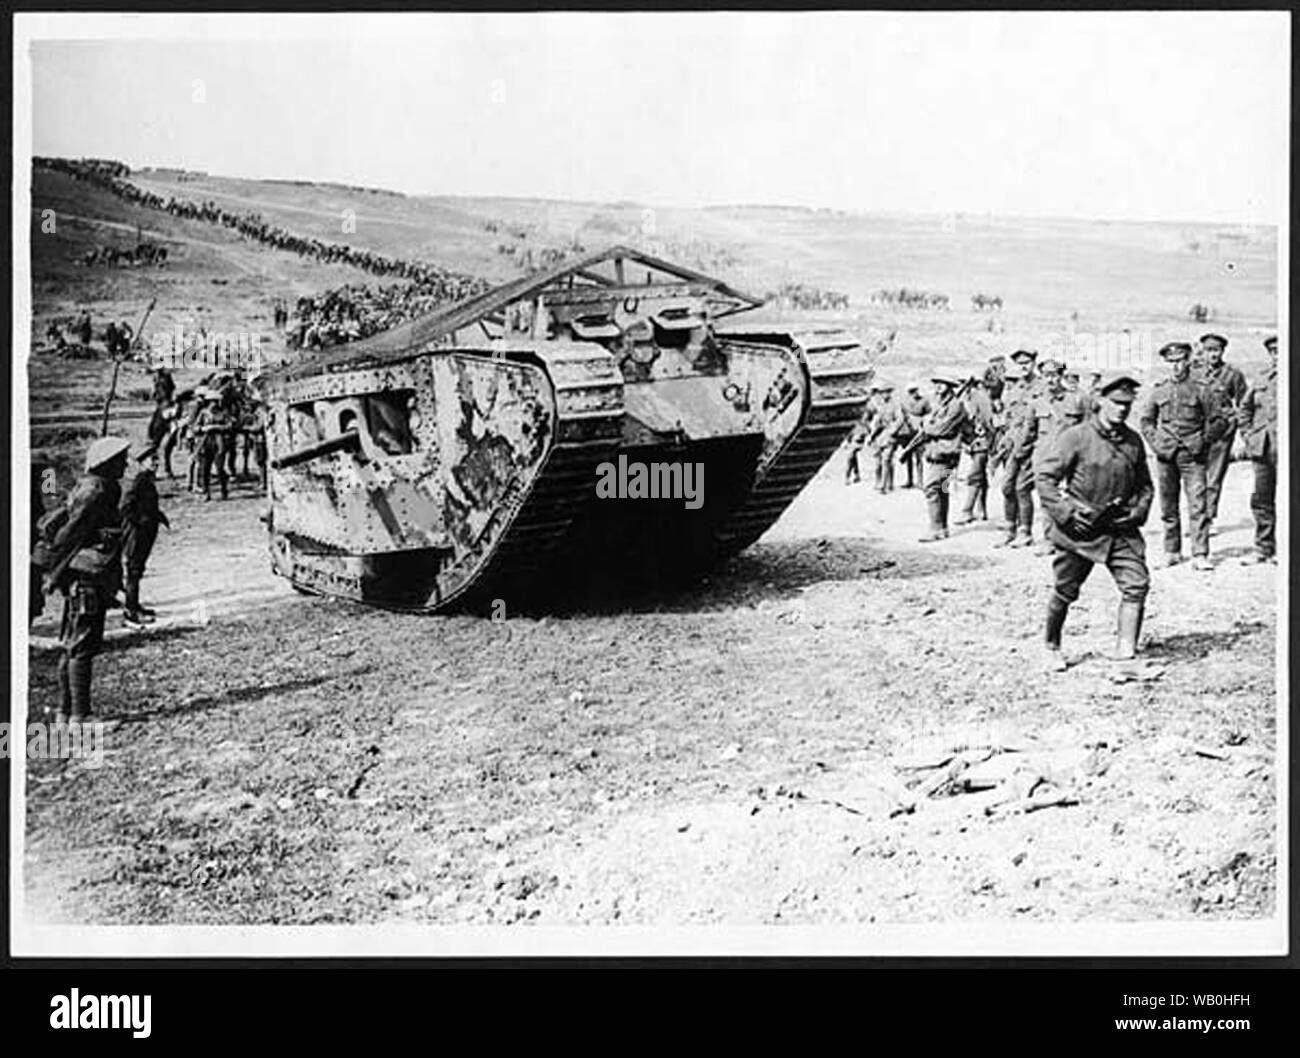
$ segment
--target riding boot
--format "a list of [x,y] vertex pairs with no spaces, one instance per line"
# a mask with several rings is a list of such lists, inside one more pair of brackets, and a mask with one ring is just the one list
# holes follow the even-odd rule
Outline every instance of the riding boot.
[[91,658],[73,658],[68,661],[68,673],[71,700],[70,719],[74,722],[88,719],[92,715],[91,700],[91,682],[93,662]]
[[929,532],[919,540],[923,543],[934,542],[943,539],[946,535],[944,512],[942,508],[943,494],[926,497],[930,524]]
[[976,487],[973,507],[979,521],[988,521],[987,499],[988,485],[985,483]]
[[957,518],[952,521],[954,525],[965,525],[975,521],[975,506],[977,498],[977,491],[976,487],[971,487],[967,491],[961,512]]
[[72,695],[69,671],[69,659],[65,656],[61,656],[57,668],[60,687],[60,703],[56,716],[56,723],[66,723],[72,712]]
[[1144,614],[1144,602],[1122,600],[1119,605],[1117,638],[1115,656],[1115,660],[1132,660],[1135,656]]
[[1056,671],[1063,671],[1066,667],[1061,651],[1061,638],[1063,626],[1068,612],[1069,603],[1054,592],[1048,602],[1045,632],[1045,644],[1050,668]]

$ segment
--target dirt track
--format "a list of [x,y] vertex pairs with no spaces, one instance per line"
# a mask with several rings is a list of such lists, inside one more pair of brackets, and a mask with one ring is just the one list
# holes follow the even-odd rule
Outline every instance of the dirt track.
[[[1274,911],[1274,567],[1237,567],[1249,544],[1248,466],[1233,466],[1224,503],[1228,530],[1213,541],[1221,565],[1210,575],[1180,568],[1155,574],[1144,654],[1168,666],[1159,680],[1114,684],[1100,652],[1110,643],[1115,594],[1104,573],[1093,575],[1066,628],[1071,671],[1051,678],[1033,666],[1049,560],[992,550],[992,525],[971,527],[931,550],[914,543],[923,501],[916,491],[878,498],[868,486],[842,487],[838,458],[760,543],[696,589],[675,598],[643,599],[615,612],[487,619],[399,617],[296,594],[269,574],[254,495],[224,503],[171,497],[177,533],[162,537],[144,593],[164,614],[156,629],[117,636],[97,668],[98,701],[113,724],[104,768],[36,761],[29,770],[27,896],[43,919],[86,922],[267,923],[351,922],[728,924],[962,921],[1015,918],[1084,921],[1262,917]],[[949,742],[1013,747],[1078,801],[1026,813],[984,793],[919,799],[903,766]],[[35,628],[33,703],[53,693],[48,623]]]

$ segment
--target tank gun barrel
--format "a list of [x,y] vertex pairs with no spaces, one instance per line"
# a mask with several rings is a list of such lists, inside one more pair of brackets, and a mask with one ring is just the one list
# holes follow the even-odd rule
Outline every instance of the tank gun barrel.
[[324,440],[293,451],[278,459],[272,460],[270,465],[274,469],[285,469],[342,451],[357,451],[360,447],[360,435],[356,429],[351,429],[334,438]]

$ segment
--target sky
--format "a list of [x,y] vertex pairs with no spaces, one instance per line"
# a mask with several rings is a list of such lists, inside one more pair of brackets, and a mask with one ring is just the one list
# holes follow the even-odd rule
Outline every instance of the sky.
[[789,204],[872,212],[974,213],[1279,225],[1288,205],[1290,22],[1286,13],[749,13],[313,16],[16,16],[15,71],[18,109],[30,98],[33,154],[117,158],[133,166],[168,165],[233,176],[335,181],[415,193],[637,202],[665,207],[746,203]]

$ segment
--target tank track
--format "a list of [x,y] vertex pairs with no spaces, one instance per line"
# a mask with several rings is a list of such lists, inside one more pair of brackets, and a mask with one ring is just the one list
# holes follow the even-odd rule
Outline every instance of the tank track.
[[874,370],[857,340],[846,332],[817,332],[793,335],[795,351],[799,357],[806,387],[805,409],[799,425],[784,444],[757,473],[755,487],[744,503],[720,526],[715,537],[720,557],[732,556],[757,541],[780,516],[827,461],[860,416],[867,401]]

